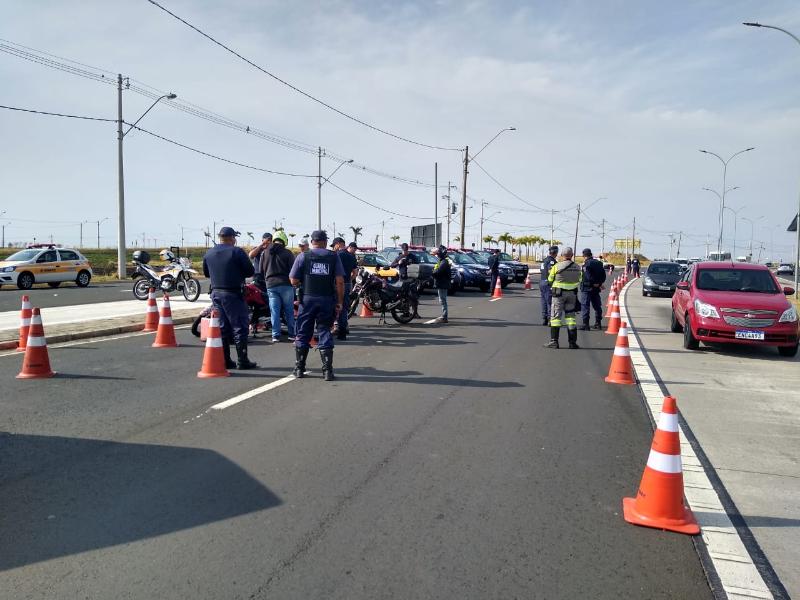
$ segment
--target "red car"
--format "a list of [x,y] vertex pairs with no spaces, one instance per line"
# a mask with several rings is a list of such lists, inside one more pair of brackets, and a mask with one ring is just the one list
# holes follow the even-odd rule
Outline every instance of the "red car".
[[795,294],[792,288],[782,286],[766,266],[746,263],[718,262],[700,262],[692,265],[678,282],[672,301],[671,331],[684,333],[684,348],[697,350],[700,341],[707,343],[724,343],[775,346],[782,356],[795,356],[798,350],[798,311],[784,296]]

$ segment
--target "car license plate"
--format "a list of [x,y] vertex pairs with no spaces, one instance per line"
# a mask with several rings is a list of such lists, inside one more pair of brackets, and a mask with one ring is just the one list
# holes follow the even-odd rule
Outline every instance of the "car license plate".
[[671,289],[670,286],[660,285],[659,288],[659,290],[665,291],[669,291]]
[[738,339],[759,340],[763,341],[765,338],[763,331],[741,330],[737,330],[735,333],[735,338]]

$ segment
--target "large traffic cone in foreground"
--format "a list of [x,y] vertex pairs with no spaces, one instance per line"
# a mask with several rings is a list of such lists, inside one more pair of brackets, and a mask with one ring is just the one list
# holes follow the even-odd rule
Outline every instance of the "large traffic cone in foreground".
[[605,318],[609,318],[611,315],[613,307],[612,308],[613,303],[617,298],[617,290],[616,285],[612,285],[611,291],[609,293],[607,301],[607,308]]
[[500,279],[501,278],[497,277],[495,286],[493,291],[492,298],[492,299],[501,298],[503,297],[502,287],[501,284]]
[[20,379],[47,378],[52,377],[56,374],[51,370],[47,348],[46,340],[39,308],[33,308],[32,311],[29,334],[27,339],[25,353],[21,372],[16,377]]
[[23,351],[26,349],[27,339],[29,334],[32,311],[32,305],[29,296],[23,294],[22,298],[22,302],[20,320],[19,338],[17,351]]
[[226,377],[230,375],[229,371],[225,368],[225,360],[219,322],[218,313],[214,309],[209,320],[208,331],[201,370],[197,374],[198,378]]
[[623,499],[623,508],[624,518],[627,522],[639,525],[694,535],[699,533],[700,529],[690,509],[684,505],[683,479],[679,437],[676,398],[669,396],[664,398],[662,410],[654,436],[651,449],[636,497]]
[[147,303],[145,322],[144,327],[142,331],[147,332],[157,331],[159,319],[159,311],[156,303],[155,288],[149,288]]
[[366,302],[362,301],[361,305],[361,309],[359,315],[360,318],[369,318],[373,317],[373,313],[367,305]]
[[608,320],[608,324],[607,329],[604,333],[609,334],[617,335],[619,331],[621,323],[621,319],[619,311],[619,304],[616,298],[612,302],[611,314]]
[[627,324],[623,321],[620,326],[613,355],[608,375],[604,380],[609,383],[628,384],[634,384],[633,367],[629,349],[628,338]]
[[533,287],[532,286],[529,274],[525,276],[527,277],[526,278],[524,284],[524,289],[529,290]]
[[159,348],[162,347],[177,347],[178,345],[176,340],[170,305],[168,294],[164,293],[162,306],[157,329],[156,338],[151,347]]

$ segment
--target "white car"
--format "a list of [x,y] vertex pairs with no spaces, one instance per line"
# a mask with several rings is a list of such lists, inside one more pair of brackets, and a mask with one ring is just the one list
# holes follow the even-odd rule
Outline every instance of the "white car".
[[777,269],[776,272],[777,275],[794,275],[795,270],[793,265],[788,263],[781,263]]
[[0,285],[16,285],[19,289],[28,290],[36,283],[45,283],[54,288],[59,286],[63,282],[73,282],[80,287],[88,286],[93,275],[92,269],[88,260],[75,249],[63,248],[50,245],[26,248],[17,252],[0,262]]

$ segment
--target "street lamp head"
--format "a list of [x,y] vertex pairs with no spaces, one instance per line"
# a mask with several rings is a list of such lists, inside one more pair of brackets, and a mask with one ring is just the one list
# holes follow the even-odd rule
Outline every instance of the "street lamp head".
[[755,147],[751,147],[744,150],[745,151],[751,151],[755,149]]
[[173,100],[177,98],[177,95],[174,93],[170,93],[165,97],[169,100]]
[[354,159],[351,159],[346,162],[349,164],[354,162]]
[[516,127],[509,127],[508,130],[511,131],[516,131]]
[[747,26],[756,27],[761,27],[763,26],[759,23],[755,22],[743,22],[743,25]]

